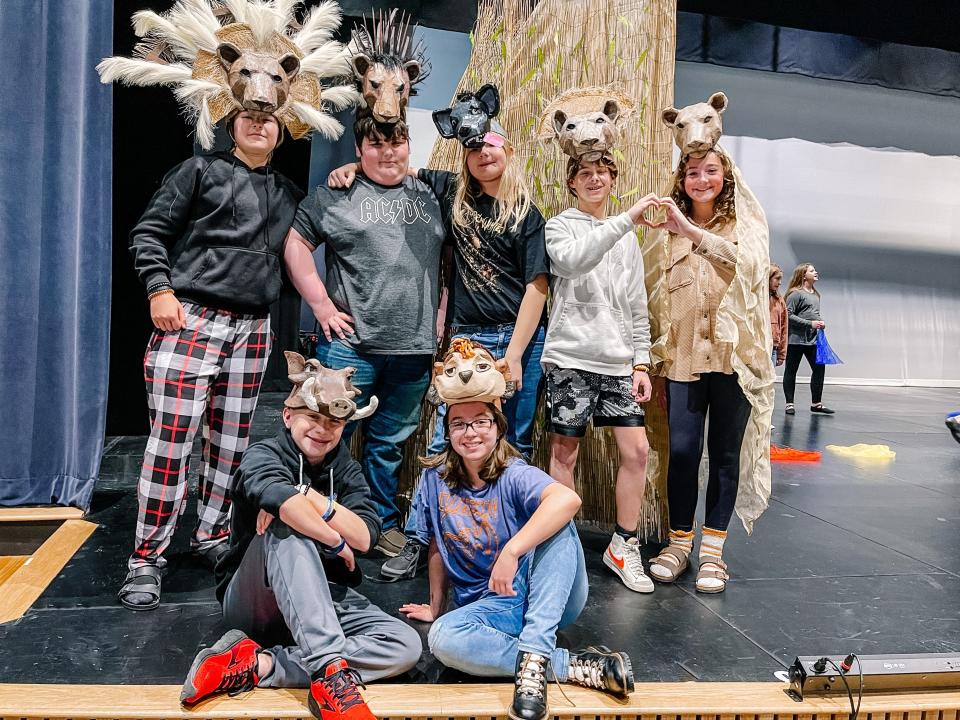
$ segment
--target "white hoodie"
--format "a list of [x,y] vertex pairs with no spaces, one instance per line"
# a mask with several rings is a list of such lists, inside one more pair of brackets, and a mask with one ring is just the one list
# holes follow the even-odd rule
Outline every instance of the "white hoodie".
[[632,220],[624,213],[601,221],[577,209],[570,208],[550,219],[545,227],[546,247],[550,259],[552,304],[541,363],[545,367],[573,368],[611,376],[630,376],[635,364],[649,364],[650,333],[642,256]]

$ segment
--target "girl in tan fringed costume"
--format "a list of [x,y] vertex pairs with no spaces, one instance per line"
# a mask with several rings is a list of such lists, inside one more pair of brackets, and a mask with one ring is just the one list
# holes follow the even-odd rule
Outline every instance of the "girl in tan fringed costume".
[[772,387],[770,353],[767,222],[728,155],[715,144],[720,135],[719,115],[726,107],[726,97],[718,93],[708,103],[692,106],[713,120],[715,129],[704,137],[690,138],[684,113],[692,109],[664,111],[664,119],[672,126],[683,153],[669,198],[660,202],[667,211],[665,247],[666,272],[657,289],[660,334],[655,344],[655,359],[662,360],[660,370],[665,377],[670,444],[667,480],[670,517],[669,545],[650,564],[650,573],[657,581],[672,582],[688,569],[694,534],[694,517],[698,499],[698,478],[708,414],[710,421],[707,437],[709,477],[696,587],[699,592],[716,593],[724,591],[728,577],[722,555],[728,525],[736,506],[747,527],[762,511],[769,496],[769,459],[762,448],[768,445]]

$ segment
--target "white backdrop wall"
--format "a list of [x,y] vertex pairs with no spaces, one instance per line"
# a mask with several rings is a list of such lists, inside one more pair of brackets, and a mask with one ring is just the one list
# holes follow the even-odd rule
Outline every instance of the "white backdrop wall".
[[893,150],[877,150],[848,145],[823,145],[795,139],[777,140],[729,137],[723,140],[766,210],[771,236],[771,258],[785,269],[785,284],[794,265],[812,261],[819,270],[823,312],[829,341],[846,364],[828,369],[828,381],[915,385],[960,386],[960,194],[960,159]]

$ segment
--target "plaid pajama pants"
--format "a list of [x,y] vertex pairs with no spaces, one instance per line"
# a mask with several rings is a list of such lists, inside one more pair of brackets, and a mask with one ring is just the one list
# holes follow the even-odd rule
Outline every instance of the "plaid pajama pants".
[[197,430],[202,427],[202,463],[199,473],[197,524],[190,544],[201,551],[223,541],[229,533],[231,479],[248,444],[249,432],[271,346],[269,317],[234,314],[184,301],[187,328],[172,332],[155,330],[148,345],[144,363],[151,427],[138,486],[139,512],[136,531],[136,547],[128,563],[130,569],[145,565],[165,566],[162,555],[169,544],[179,517],[186,507],[188,462]]

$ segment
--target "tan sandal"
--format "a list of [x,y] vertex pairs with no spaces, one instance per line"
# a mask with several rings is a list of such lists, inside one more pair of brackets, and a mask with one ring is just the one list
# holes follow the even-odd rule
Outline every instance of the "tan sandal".
[[[727,580],[729,580],[729,576],[727,572],[727,566],[721,559],[716,560],[705,560],[700,562],[696,582],[696,591],[702,593],[711,594],[722,593],[725,589]],[[721,581],[721,585],[715,587],[711,586],[702,586],[701,580],[714,579]],[[705,566],[713,566],[717,569],[711,569]]]
[[[689,551],[685,551],[674,545],[668,545],[660,551],[659,555],[650,561],[649,575],[659,582],[666,583],[674,582],[679,577],[689,568]],[[668,573],[658,572],[657,566],[664,569]]]

